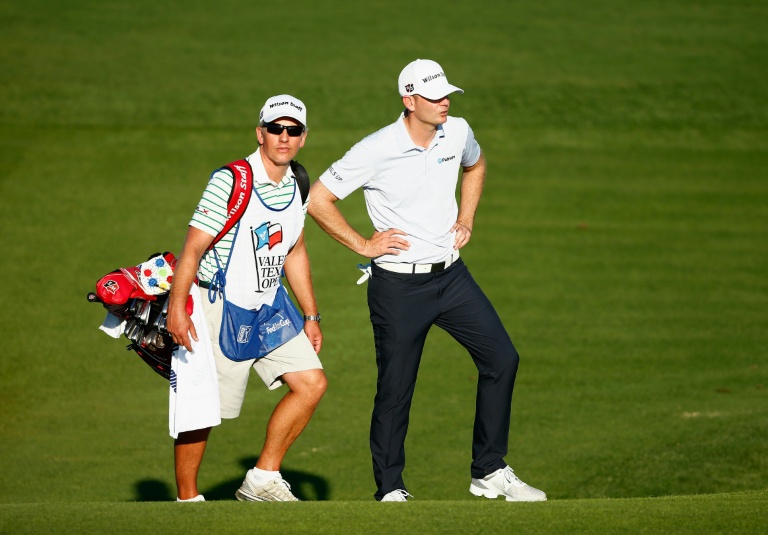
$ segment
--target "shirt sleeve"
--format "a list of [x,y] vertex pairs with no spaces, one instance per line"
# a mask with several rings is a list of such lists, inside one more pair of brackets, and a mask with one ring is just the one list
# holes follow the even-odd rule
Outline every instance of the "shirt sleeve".
[[339,160],[332,165],[318,178],[338,199],[343,199],[357,189],[367,184],[375,175],[372,155],[370,149],[361,141],[354,146]]
[[467,135],[464,149],[462,155],[461,165],[464,167],[471,167],[477,163],[481,155],[481,149],[474,136],[472,128],[467,123]]
[[214,237],[223,229],[226,221],[227,203],[233,188],[234,178],[230,170],[222,169],[213,173],[189,224],[194,227],[207,233]]

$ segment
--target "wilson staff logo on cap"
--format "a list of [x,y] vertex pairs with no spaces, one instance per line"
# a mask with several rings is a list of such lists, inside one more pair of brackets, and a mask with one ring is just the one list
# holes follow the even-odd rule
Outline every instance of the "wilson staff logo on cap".
[[401,72],[398,81],[398,87],[401,96],[414,95],[416,94],[431,100],[437,100],[455,92],[464,94],[463,90],[448,83],[447,78],[441,66],[437,63],[431,60],[421,59],[417,59],[406,66]]

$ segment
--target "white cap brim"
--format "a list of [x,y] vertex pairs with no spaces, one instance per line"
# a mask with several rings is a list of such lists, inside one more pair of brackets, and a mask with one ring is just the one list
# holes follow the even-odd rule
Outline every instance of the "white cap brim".
[[447,83],[436,86],[431,86],[428,91],[421,91],[416,93],[425,98],[432,100],[439,100],[453,93],[463,94],[464,92],[462,89]]

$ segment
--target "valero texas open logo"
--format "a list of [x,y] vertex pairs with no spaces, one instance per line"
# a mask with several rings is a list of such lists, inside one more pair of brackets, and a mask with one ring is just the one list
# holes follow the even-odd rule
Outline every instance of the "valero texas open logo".
[[266,222],[255,228],[251,228],[251,235],[254,251],[254,258],[256,262],[256,268],[258,288],[259,292],[267,290],[278,285],[286,255],[270,255],[269,253],[272,249],[283,241],[283,231],[280,223],[274,223]]

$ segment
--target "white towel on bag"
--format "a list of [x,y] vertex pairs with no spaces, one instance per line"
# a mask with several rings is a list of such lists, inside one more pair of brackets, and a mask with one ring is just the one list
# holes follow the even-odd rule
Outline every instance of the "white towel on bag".
[[126,321],[108,312],[105,319],[99,329],[101,330],[111,337],[116,339],[120,337],[124,332],[126,324]]
[[171,437],[178,438],[179,433],[215,426],[221,424],[219,391],[215,361],[208,327],[202,307],[202,297],[198,286],[194,283],[190,290],[193,300],[193,311],[191,318],[198,336],[198,341],[192,341],[193,352],[181,346],[173,353],[169,395],[169,430]]

